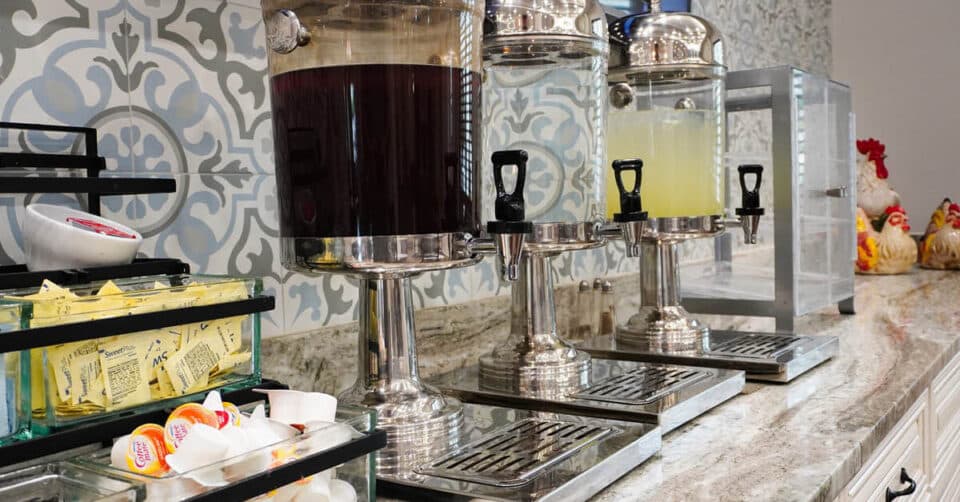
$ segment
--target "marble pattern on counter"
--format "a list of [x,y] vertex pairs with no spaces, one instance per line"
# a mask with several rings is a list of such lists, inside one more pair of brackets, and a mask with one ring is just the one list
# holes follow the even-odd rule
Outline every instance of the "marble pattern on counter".
[[[858,277],[856,316],[842,316],[833,308],[797,319],[797,333],[840,336],[840,355],[787,385],[748,385],[743,394],[666,436],[662,455],[626,476],[598,496],[600,501],[649,499],[654,500],[832,500],[853,477],[904,413],[960,348],[960,316],[954,294],[960,287],[960,274],[918,270],[908,276]],[[498,296],[466,304],[418,310],[417,314],[420,375],[428,377],[471,363],[506,337],[509,324],[509,296]],[[356,381],[358,325],[352,324],[322,328],[308,335],[295,335],[266,340],[263,346],[264,376],[278,379],[298,389],[340,392]],[[613,278],[621,323],[637,308],[638,275]],[[559,327],[575,312],[576,289],[574,285],[556,289]],[[756,318],[710,317],[713,327],[758,327]]]
[[833,500],[852,479],[888,433],[960,348],[960,315],[953,292],[960,288],[960,275],[917,270],[911,275],[858,278],[856,316],[842,316],[832,309],[799,319],[797,333],[840,336],[839,356],[787,385],[748,385],[744,393],[666,436],[661,455],[613,484],[596,498],[601,502],[617,500]]

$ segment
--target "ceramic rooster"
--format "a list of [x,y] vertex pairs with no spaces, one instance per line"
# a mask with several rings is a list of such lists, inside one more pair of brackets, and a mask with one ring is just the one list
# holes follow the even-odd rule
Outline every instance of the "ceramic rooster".
[[909,233],[908,217],[901,206],[891,206],[886,209],[881,217],[871,224],[863,208],[857,208],[857,235],[858,257],[856,264],[856,272],[863,274],[900,274],[909,271],[917,260],[917,245]]
[[856,144],[859,154],[857,160],[857,206],[863,208],[868,217],[872,220],[880,218],[888,207],[900,205],[900,196],[890,188],[887,179],[889,174],[885,165],[885,145],[872,138],[866,140],[858,140]]
[[960,269],[960,206],[949,199],[944,199],[932,215],[920,246],[920,263],[923,268],[944,269]]

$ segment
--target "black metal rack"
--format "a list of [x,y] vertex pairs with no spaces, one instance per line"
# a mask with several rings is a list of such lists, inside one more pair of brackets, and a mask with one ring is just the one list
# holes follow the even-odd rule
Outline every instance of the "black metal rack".
[[[106,168],[105,159],[97,153],[97,131],[93,128],[0,122],[0,129],[32,130],[81,134],[83,138],[84,154],[76,155],[0,152],[0,193],[83,193],[88,195],[87,211],[100,215],[100,196],[175,192],[176,186],[173,179],[129,178],[101,178],[100,173]],[[212,305],[190,307],[23,330],[0,337],[0,354],[115,335],[122,335],[160,328],[269,311],[275,307],[275,298],[267,296],[250,298]],[[195,501],[241,500],[254,497],[383,448],[386,444],[386,432],[375,430],[339,446],[291,461],[189,499]],[[164,421],[171,409],[142,412],[132,409],[123,413],[49,434],[19,441],[0,447],[0,468],[92,444],[110,445],[113,439],[128,433],[140,424]],[[73,285],[120,278],[154,275],[172,275],[189,273],[189,266],[178,259],[138,259],[128,265],[80,269],[31,272],[23,265],[0,266],[0,290],[39,286],[45,278],[61,285]],[[22,176],[2,175],[5,168],[47,168],[84,170],[87,177],[32,176],[28,171]],[[248,388],[223,394],[224,400],[240,405],[262,401],[264,396]],[[287,389],[279,382],[264,380],[257,389]]]
[[[315,453],[253,475],[225,486],[216,488],[187,500],[210,502],[226,500],[245,500],[270,491],[382,448],[386,445],[386,432],[375,430],[362,436],[327,450]],[[68,430],[0,447],[0,468],[87,445],[100,443],[105,447],[110,446],[114,438],[127,434],[139,425],[149,422],[163,422],[171,409],[138,414],[133,412],[115,417],[106,421],[81,425]],[[264,396],[248,389],[223,394],[223,399],[240,406],[264,400]],[[287,389],[286,385],[270,380],[265,380],[256,388],[265,389]]]
[[105,159],[98,154],[97,139],[97,132],[96,128],[7,122],[0,122],[0,129],[73,133],[83,135],[84,154],[50,154],[6,152],[0,153],[0,173],[4,169],[37,168],[79,170],[85,171],[86,177],[19,176],[0,176],[0,193],[87,193],[87,211],[100,216],[100,196],[160,193],[173,193],[176,188],[175,180],[155,178],[101,178],[100,174],[106,167]]
[[61,286],[75,285],[120,278],[154,275],[165,275],[186,274],[190,272],[190,266],[175,258],[139,258],[127,265],[109,266],[80,269],[58,270],[30,272],[24,264],[0,266],[0,290],[27,288],[39,286],[45,278]]

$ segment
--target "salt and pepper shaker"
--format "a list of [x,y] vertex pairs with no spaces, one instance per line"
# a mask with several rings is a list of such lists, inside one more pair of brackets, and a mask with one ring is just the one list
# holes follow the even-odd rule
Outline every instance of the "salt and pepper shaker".
[[615,300],[613,286],[610,281],[602,281],[601,290],[598,306],[598,327],[597,336],[614,335],[616,323]]
[[583,340],[590,337],[592,333],[590,320],[592,311],[592,299],[593,299],[591,287],[588,281],[584,280],[580,282],[573,315],[569,323],[571,327],[570,333],[578,340]]

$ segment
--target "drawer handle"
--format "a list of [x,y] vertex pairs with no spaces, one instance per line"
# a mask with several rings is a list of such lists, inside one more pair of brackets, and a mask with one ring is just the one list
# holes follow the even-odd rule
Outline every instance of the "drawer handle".
[[886,491],[886,502],[889,502],[902,496],[906,496],[912,494],[916,491],[917,484],[907,473],[906,468],[901,468],[900,482],[908,485],[905,489],[898,491],[893,491],[888,487]]

